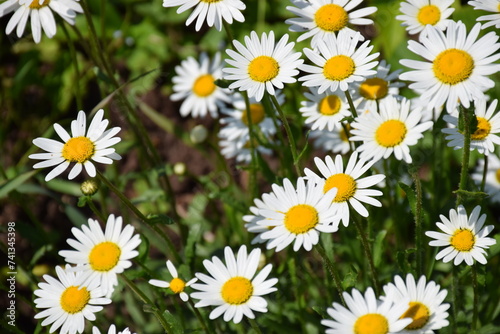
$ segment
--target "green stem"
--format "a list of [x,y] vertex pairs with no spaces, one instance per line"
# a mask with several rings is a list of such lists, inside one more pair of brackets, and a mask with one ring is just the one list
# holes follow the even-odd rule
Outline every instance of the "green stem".
[[344,306],[346,305],[343,296],[343,290],[339,274],[336,269],[336,268],[332,262],[328,257],[325,250],[322,245],[319,243],[315,246],[315,250],[319,253],[322,258],[324,262],[324,264],[331,276],[333,280],[340,297],[341,301]]
[[158,320],[164,329],[166,333],[170,334],[172,332],[167,322],[163,317],[159,309],[136,285],[123,274],[119,276],[127,285],[139,298],[142,302],[150,306],[152,312]]
[[248,318],[247,318],[252,328],[254,329],[255,333],[259,334],[263,334],[262,333],[259,326],[255,320],[256,319]]
[[192,308],[197,318],[204,330],[206,334],[212,334],[212,332],[209,328],[200,312],[199,312],[198,308],[196,308],[194,303],[190,297],[188,300],[188,302]]
[[357,118],[358,116],[356,109],[354,105],[353,100],[348,90],[345,91],[346,98],[348,102],[350,110],[354,118]]
[[[462,118],[463,130],[464,143],[463,147],[462,162],[460,178],[459,186],[459,190],[466,190],[467,185],[469,164],[470,150],[471,133],[470,128],[470,110],[460,106],[460,112],[459,117]],[[457,192],[456,207],[464,203],[464,193]]]
[[481,192],[484,192],[485,185],[486,181],[486,177],[488,169],[488,157],[486,154],[484,157],[484,166],[482,178],[480,189]]
[[88,197],[87,203],[92,211],[98,216],[100,220],[104,223],[107,221],[106,217],[98,210],[93,201],[91,196]]
[[415,209],[415,234],[416,256],[416,265],[417,275],[420,276],[424,273],[423,265],[423,261],[425,250],[423,246],[422,209],[422,188],[421,181],[418,174],[418,169],[415,167],[413,167],[410,173],[412,178],[415,185],[416,198]]
[[366,259],[368,260],[370,275],[372,280],[373,288],[375,291],[376,295],[380,295],[380,291],[378,277],[374,263],[371,248],[366,235],[360,223],[357,218],[352,220],[360,237],[364,251]]
[[473,314],[471,328],[474,334],[475,332],[476,334],[478,316],[478,312],[479,300],[478,290],[477,271],[477,264],[473,264],[471,270],[472,281],[473,293]]
[[253,122],[252,118],[250,102],[248,95],[246,91],[242,92],[241,93],[244,99],[246,111],[247,120],[249,135],[249,139],[251,158],[251,166],[249,182],[249,188],[253,198],[257,197],[258,192],[257,183],[257,172],[258,168],[257,163],[257,153],[255,145]]
[[228,38],[230,47],[234,50],[234,46],[233,44],[234,38],[232,32],[232,30],[229,23],[228,24],[225,20],[221,20],[223,21],[223,23],[227,37]]

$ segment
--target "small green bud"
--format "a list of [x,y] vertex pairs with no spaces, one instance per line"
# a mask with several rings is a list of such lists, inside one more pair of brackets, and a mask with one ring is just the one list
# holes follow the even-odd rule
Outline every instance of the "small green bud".
[[80,187],[82,194],[86,196],[91,196],[95,194],[98,191],[99,187],[99,181],[95,179],[90,179],[83,182]]

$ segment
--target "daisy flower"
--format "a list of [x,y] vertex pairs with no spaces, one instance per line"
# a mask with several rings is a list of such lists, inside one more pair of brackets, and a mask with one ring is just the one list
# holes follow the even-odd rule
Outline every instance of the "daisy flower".
[[352,141],[363,141],[362,145],[357,147],[357,151],[361,152],[361,158],[378,160],[387,158],[394,153],[396,160],[404,160],[407,164],[412,162],[409,146],[416,145],[419,139],[423,138],[423,132],[431,128],[434,122],[430,121],[420,123],[423,116],[420,107],[410,111],[410,101],[404,98],[400,101],[393,97],[389,97],[381,101],[380,106],[380,112],[371,112],[357,118],[351,124],[352,128],[351,133],[353,136],[349,139]]
[[296,189],[289,179],[284,179],[283,186],[272,185],[273,192],[262,196],[265,207],[257,210],[262,219],[256,223],[269,229],[260,235],[261,239],[268,240],[267,249],[276,248],[277,252],[282,250],[294,242],[293,248],[296,252],[302,247],[308,252],[319,242],[319,232],[332,233],[337,231],[340,218],[333,207],[333,200],[337,193],[337,189],[333,189],[325,194],[323,192],[324,184],[320,182],[316,183],[310,179],[306,184],[305,178],[298,178]]
[[33,140],[33,144],[48,152],[28,155],[30,159],[45,160],[34,165],[33,168],[43,168],[57,165],[53,170],[46,175],[45,181],[49,181],[59,175],[66,170],[71,163],[75,163],[68,176],[70,180],[79,175],[84,166],[88,175],[92,177],[96,177],[96,170],[94,165],[91,160],[105,164],[111,164],[113,160],[121,160],[121,157],[115,153],[115,149],[110,147],[122,140],[118,137],[113,137],[121,130],[118,126],[105,131],[109,121],[103,118],[104,111],[101,108],[95,115],[86,132],[86,114],[82,111],[79,112],[76,120],[71,121],[71,128],[72,136],[57,123],[53,125],[56,132],[63,141],[62,143],[55,140],[44,138],[37,138]]
[[[495,144],[500,145],[500,137],[496,134],[500,133],[500,113],[496,112],[498,100],[493,100],[487,109],[485,99],[478,100],[475,100],[474,107],[474,111],[477,121],[477,129],[471,134],[470,149],[471,151],[475,149],[482,154],[488,155],[495,151]],[[464,148],[464,135],[458,127],[458,113],[456,112],[450,115],[445,115],[443,119],[454,127],[441,129],[443,133],[447,134],[446,140],[450,140],[447,145],[456,149]]]
[[278,282],[277,278],[266,279],[272,268],[271,264],[267,265],[256,275],[258,265],[261,253],[261,249],[253,249],[248,255],[246,246],[242,245],[240,248],[236,257],[229,247],[225,247],[224,251],[225,257],[225,264],[217,257],[212,257],[212,261],[204,260],[203,263],[206,269],[213,277],[200,273],[195,274],[204,284],[195,283],[191,286],[198,291],[191,294],[191,297],[199,300],[194,307],[217,306],[209,315],[210,320],[217,318],[223,314],[224,321],[228,322],[232,320],[235,324],[241,322],[243,316],[253,319],[255,318],[254,311],[265,313],[267,310],[267,302],[262,296],[278,290],[273,286]]
[[433,334],[435,330],[443,328],[449,325],[447,318],[449,314],[445,311],[449,310],[450,304],[443,302],[447,294],[447,290],[440,290],[440,286],[432,281],[426,282],[425,276],[421,276],[417,284],[412,274],[407,274],[406,278],[406,282],[399,276],[394,276],[394,283],[390,283],[383,288],[386,295],[392,296],[394,303],[398,304],[408,300],[406,312],[400,317],[405,318],[410,318],[414,321],[408,325],[398,333],[407,334]]
[[364,114],[367,111],[377,111],[377,103],[385,99],[386,97],[393,96],[399,97],[399,87],[405,86],[402,82],[394,81],[398,80],[401,70],[390,72],[391,67],[385,60],[381,60],[376,70],[377,72],[373,75],[369,76],[363,81],[356,82],[352,85],[354,92],[352,95],[357,110],[361,110]]
[[328,90],[320,94],[317,88],[311,88],[310,92],[305,92],[304,95],[308,100],[301,102],[302,107],[298,110],[301,112],[302,116],[306,118],[304,122],[313,130],[322,130],[326,128],[330,131],[332,131],[336,128],[342,128],[340,120],[347,116],[350,116],[349,105],[344,92],[339,89],[333,92]]
[[[110,326],[108,331],[107,334],[135,334],[137,333],[133,333],[127,328],[126,328],[122,331],[116,332],[116,327],[114,324]],[[92,334],[101,334],[100,330],[95,326],[92,329]]]
[[[219,141],[219,145],[221,148],[221,153],[226,159],[230,159],[234,158],[238,163],[242,163],[249,164],[252,160],[251,150],[250,143],[250,138],[248,134],[244,136],[240,137],[233,140],[228,140],[227,138],[221,137]],[[255,142],[254,147],[257,152],[261,154],[268,155],[272,155],[272,150],[259,144],[260,143]]]
[[38,283],[39,288],[33,292],[38,297],[34,301],[36,307],[44,310],[36,314],[34,318],[37,319],[45,318],[41,325],[45,326],[52,324],[49,330],[50,334],[59,329],[59,334],[68,334],[83,333],[85,325],[85,318],[93,322],[96,318],[94,313],[101,311],[104,305],[112,303],[110,299],[104,297],[104,293],[101,288],[98,281],[90,281],[84,282],[82,273],[76,273],[71,270],[68,264],[64,270],[58,266],[56,268],[57,279],[49,275],[44,275],[45,283]]
[[405,306],[408,302],[405,300],[395,304],[388,298],[381,301],[377,299],[371,287],[366,290],[364,296],[356,289],[352,289],[352,295],[343,291],[343,295],[347,308],[335,302],[333,304],[333,308],[327,308],[327,313],[333,320],[326,319],[321,320],[321,324],[327,327],[326,334],[384,334],[397,333],[413,321],[409,318],[400,319],[405,311]]
[[494,25],[497,29],[500,28],[500,0],[478,0],[476,1],[468,1],[468,5],[475,6],[474,9],[478,10],[477,9],[495,13],[495,14],[481,16],[477,18],[477,21],[490,21],[482,25],[483,29]]
[[161,280],[153,279],[149,280],[149,284],[162,288],[170,288],[171,291],[176,294],[179,294],[180,298],[185,302],[188,301],[189,297],[184,291],[185,287],[189,287],[192,284],[197,281],[197,278],[194,278],[186,282],[178,277],[177,271],[175,267],[170,260],[166,260],[166,265],[173,279],[169,282]]
[[348,31],[341,31],[336,35],[328,35],[317,43],[317,51],[306,48],[302,51],[314,65],[301,65],[300,69],[310,74],[300,77],[298,81],[304,81],[303,85],[307,87],[318,87],[318,93],[322,93],[328,89],[335,92],[339,87],[343,91],[348,90],[348,84],[357,81],[363,81],[368,76],[376,73],[372,68],[376,66],[378,62],[373,60],[378,57],[379,53],[369,55],[374,46],[368,46],[370,41],[366,41],[357,48],[357,45],[361,38],[361,34]]
[[397,20],[403,21],[402,25],[406,26],[406,30],[411,34],[417,34],[421,32],[425,33],[425,28],[429,25],[434,27],[442,31],[446,29],[450,20],[449,18],[454,11],[454,8],[450,8],[454,1],[455,0],[407,0],[400,3],[400,10],[404,15],[395,16]]
[[181,116],[185,117],[190,114],[194,117],[204,117],[209,113],[215,119],[218,115],[218,109],[222,107],[225,103],[231,102],[228,96],[229,91],[217,86],[214,82],[222,77],[221,55],[217,52],[212,62],[205,52],[200,55],[199,62],[192,57],[188,57],[186,60],[182,61],[180,65],[175,67],[176,75],[172,80],[174,84],[173,88],[174,92],[170,98],[174,101],[184,100],[181,106],[180,111]]
[[186,26],[189,25],[197,18],[195,27],[196,31],[199,31],[205,19],[209,27],[215,26],[218,31],[222,30],[223,20],[230,24],[233,24],[233,19],[239,22],[244,22],[244,15],[240,12],[246,8],[245,4],[240,0],[163,0],[163,7],[173,7],[180,6],[177,10],[178,14],[196,6],[196,7],[186,21]]
[[23,35],[28,19],[31,18],[31,28],[34,41],[38,44],[41,39],[42,29],[50,39],[56,34],[57,27],[53,12],[57,13],[69,24],[74,25],[75,21],[76,13],[83,13],[83,9],[77,1],[73,0],[8,0],[0,4],[0,17],[1,17],[13,11],[15,11],[8,23],[6,27],[6,34],[10,34],[16,27],[16,34],[19,38]]
[[245,35],[245,45],[236,40],[232,41],[234,46],[238,52],[229,49],[225,52],[233,59],[226,59],[226,63],[234,67],[226,67],[221,70],[225,73],[224,79],[231,80],[236,80],[228,86],[231,89],[237,89],[241,91],[248,91],[248,97],[255,97],[257,102],[261,101],[266,90],[270,95],[276,95],[274,86],[279,89],[283,89],[285,83],[292,83],[296,81],[295,77],[299,72],[296,68],[303,63],[300,52],[293,52],[294,42],[288,43],[289,36],[286,33],[276,44],[273,30],[269,34],[263,33],[260,41],[256,32],[252,31],[249,37]]
[[442,222],[435,223],[444,233],[439,232],[427,231],[426,235],[433,239],[428,245],[437,247],[446,246],[446,248],[440,251],[436,256],[436,260],[442,259],[446,263],[454,259],[454,265],[459,265],[463,260],[468,265],[472,265],[475,260],[482,264],[486,264],[487,261],[484,255],[486,253],[485,249],[492,245],[496,244],[496,240],[486,236],[493,230],[494,226],[490,225],[484,226],[486,218],[486,214],[482,214],[479,218],[481,207],[476,205],[469,218],[464,207],[460,204],[457,210],[451,209],[448,218],[443,215],[439,215]]
[[[232,108],[224,108],[220,111],[227,117],[220,118],[220,122],[223,126],[219,132],[221,137],[232,140],[249,135],[248,115],[244,99],[242,95],[238,93],[234,93],[231,97]],[[249,98],[250,108],[250,117],[252,121],[252,125],[254,125],[267,137],[272,137],[277,131],[272,118],[267,116],[263,104],[256,101],[255,97]],[[283,105],[285,98],[283,94],[279,91],[276,91],[276,97],[279,104]],[[274,107],[271,112],[275,112]]]
[[97,280],[101,283],[101,287],[105,294],[110,297],[117,283],[117,274],[121,273],[132,265],[130,260],[138,255],[136,248],[141,242],[139,234],[134,235],[134,226],[128,225],[122,229],[123,217],[115,217],[112,213],[108,218],[104,233],[97,220],[88,219],[88,225],[82,225],[81,230],[75,227],[71,230],[76,239],[67,239],[68,244],[76,250],[67,250],[59,251],[59,255],[65,258],[65,262],[80,265],[75,270],[85,271],[86,275],[89,280]]
[[466,26],[461,22],[455,22],[451,21],[445,33],[435,27],[429,26],[427,35],[420,38],[420,43],[410,40],[408,46],[411,51],[425,58],[427,61],[421,61],[402,59],[401,64],[414,70],[400,74],[400,79],[414,81],[409,87],[418,91],[422,91],[422,100],[427,102],[429,108],[436,108],[446,103],[447,112],[452,112],[459,102],[467,109],[470,105],[471,100],[484,98],[484,91],[494,86],[494,81],[487,77],[499,71],[500,65],[492,63],[500,58],[500,53],[496,52],[500,47],[498,34],[491,32],[478,39],[481,27],[478,22],[467,35]]
[[[261,199],[255,198],[254,201],[255,206],[251,206],[249,209],[252,214],[243,216],[243,220],[247,223],[243,226],[248,230],[246,231],[257,234],[252,240],[250,244],[260,244],[265,243],[270,241],[261,237],[262,233],[268,231],[273,227],[261,225],[258,224],[259,221],[266,219],[264,216],[260,215],[259,210],[266,209],[271,210],[271,208],[263,201]],[[272,193],[262,194],[262,197],[272,196],[276,196]]]
[[[484,191],[489,194],[489,200],[495,203],[500,203],[500,159],[496,155],[492,154],[488,156],[488,164],[486,173],[485,186]],[[479,188],[480,184],[481,185],[483,177],[483,172],[485,167],[485,163],[483,159],[480,159],[478,165],[475,170],[472,174],[471,177]]]
[[363,0],[311,0],[307,1],[301,0],[291,0],[292,4],[297,7],[287,6],[286,9],[299,17],[287,19],[284,23],[291,24],[289,30],[295,32],[304,32],[297,40],[299,42],[308,38],[312,37],[311,46],[313,48],[328,35],[333,35],[340,31],[350,31],[355,32],[347,25],[366,25],[373,24],[372,20],[365,17],[372,14],[378,9],[375,7],[368,7],[354,10]]
[[325,180],[322,192],[326,193],[332,188],[337,188],[338,190],[333,202],[333,208],[341,217],[343,225],[347,227],[349,223],[349,205],[363,217],[368,217],[369,213],[361,202],[380,207],[383,205],[372,196],[381,196],[383,192],[369,188],[385,179],[385,175],[379,174],[375,174],[364,178],[360,178],[367,170],[371,168],[375,161],[368,161],[364,159],[358,160],[358,152],[353,152],[350,157],[344,172],[343,160],[341,155],[336,155],[335,162],[331,156],[326,156],[325,161],[315,157],[314,161],[322,176],[318,175],[306,167],[304,172],[308,178],[315,180],[317,182],[323,182],[320,180]]
[[326,152],[345,154],[350,151],[351,148],[349,139],[351,135],[350,134],[350,128],[349,124],[346,124],[347,134],[343,127],[333,129],[333,131],[323,130],[316,130],[310,132],[309,138],[313,140],[313,144],[316,149],[320,149]]

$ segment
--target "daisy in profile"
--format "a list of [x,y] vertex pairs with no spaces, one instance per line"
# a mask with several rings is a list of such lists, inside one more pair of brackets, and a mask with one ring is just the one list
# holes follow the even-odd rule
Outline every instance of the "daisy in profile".
[[[326,130],[327,129],[311,131],[309,137],[313,142],[314,147],[323,151],[327,152],[345,154],[350,151],[351,147],[349,139],[351,135],[350,132],[350,128],[349,124],[346,124],[346,128],[340,127],[341,128],[336,128],[332,131]],[[347,132],[345,131],[347,128]]]
[[470,105],[471,100],[484,98],[484,91],[494,86],[494,81],[487,77],[500,70],[500,64],[493,63],[500,58],[498,36],[495,32],[490,32],[478,39],[481,27],[478,22],[467,35],[466,26],[461,22],[455,22],[451,21],[446,30],[446,34],[433,26],[428,27],[427,35],[420,38],[420,43],[410,40],[408,46],[411,51],[425,58],[426,61],[403,59],[399,62],[413,70],[401,74],[399,79],[413,81],[408,87],[422,93],[421,99],[427,102],[428,108],[436,108],[446,103],[447,112],[452,112],[460,102],[467,109]]
[[283,186],[272,185],[273,193],[261,196],[266,207],[259,209],[258,213],[263,218],[256,223],[269,229],[260,235],[261,239],[268,240],[267,249],[276,248],[277,253],[292,243],[294,251],[298,251],[302,247],[308,252],[319,242],[319,232],[332,233],[337,231],[340,219],[337,215],[332,203],[337,191],[335,188],[323,195],[323,183],[311,181],[306,182],[304,178],[298,178],[296,189],[288,179],[284,179]]
[[[482,154],[488,155],[494,152],[496,145],[500,145],[500,137],[496,134],[500,133],[500,114],[497,110],[498,99],[493,100],[487,108],[486,101],[484,98],[479,100],[475,100],[474,107],[474,111],[477,121],[477,129],[471,134],[470,149],[471,151],[475,149]],[[450,140],[447,145],[456,149],[464,148],[464,137],[462,131],[458,128],[459,116],[456,111],[450,115],[446,115],[442,118],[453,127],[441,129],[443,133],[447,134],[446,140]]]
[[285,8],[299,17],[287,19],[285,23],[290,24],[290,31],[303,33],[297,40],[298,42],[312,37],[311,45],[314,49],[320,41],[324,40],[325,36],[332,35],[345,30],[355,32],[347,25],[369,25],[374,23],[371,19],[365,17],[372,14],[378,9],[375,7],[367,7],[355,10],[353,9],[361,4],[362,0],[311,0],[307,1],[299,0],[291,0],[292,4],[296,7],[288,6]]
[[240,0],[163,0],[163,7],[175,7],[180,6],[177,10],[178,14],[196,6],[196,7],[186,21],[186,26],[191,24],[196,19],[195,30],[199,31],[205,19],[209,27],[215,26],[218,31],[222,30],[223,20],[230,24],[233,24],[233,19],[239,22],[244,22],[244,15],[240,12],[246,8],[245,4]]
[[333,304],[333,308],[328,308],[327,313],[334,320],[326,319],[322,320],[321,324],[327,327],[326,333],[335,334],[382,334],[397,333],[412,322],[411,318],[401,318],[405,311],[408,301],[404,300],[394,305],[392,300],[387,298],[382,301],[378,300],[375,295],[371,287],[366,290],[364,296],[356,289],[352,289],[352,295],[346,292],[342,292],[347,308],[335,302]]
[[115,217],[112,213],[108,218],[104,232],[97,221],[92,219],[88,219],[88,225],[82,225],[80,230],[74,226],[71,230],[76,239],[67,239],[68,244],[76,250],[67,250],[59,251],[59,255],[65,258],[65,262],[79,265],[74,270],[84,271],[88,280],[98,280],[104,293],[109,299],[117,283],[117,274],[121,273],[132,265],[130,260],[138,255],[136,249],[141,242],[139,234],[133,235],[134,227],[130,225],[125,226],[122,230],[123,217]]
[[381,196],[383,192],[373,189],[368,189],[385,179],[385,175],[379,174],[375,174],[364,178],[360,178],[367,170],[371,168],[375,161],[368,161],[364,159],[358,159],[358,152],[353,152],[350,157],[347,165],[344,171],[343,161],[341,155],[336,155],[335,162],[331,156],[326,156],[325,162],[317,157],[313,160],[321,175],[320,176],[307,168],[303,171],[308,178],[314,180],[319,183],[324,181],[323,192],[326,193],[333,188],[337,188],[337,192],[333,202],[333,208],[340,215],[343,225],[347,227],[349,223],[350,211],[349,205],[363,217],[368,217],[369,213],[361,202],[380,207],[382,206],[381,202],[372,197],[375,196]]
[[434,122],[430,121],[421,123],[422,115],[421,109],[417,108],[410,111],[410,101],[404,98],[400,101],[393,97],[388,97],[380,102],[380,113],[375,111],[359,117],[354,120],[351,124],[352,128],[351,132],[353,136],[349,139],[352,141],[361,141],[364,143],[357,148],[357,151],[361,152],[361,158],[378,160],[382,159],[386,159],[393,154],[397,160],[402,160],[408,163],[412,162],[409,146],[416,145],[419,139],[423,138],[423,132],[431,128]]
[[33,144],[48,152],[45,153],[38,153],[29,155],[29,159],[45,160],[35,164],[33,168],[42,168],[56,166],[45,176],[45,181],[49,181],[59,175],[67,169],[71,163],[75,163],[68,176],[70,180],[79,175],[84,166],[88,175],[92,177],[96,177],[96,170],[92,161],[110,165],[115,160],[119,160],[122,158],[111,147],[122,140],[118,137],[113,137],[121,130],[118,126],[105,131],[109,121],[105,119],[103,120],[104,111],[99,109],[86,130],[86,116],[84,112],[80,110],[76,120],[71,121],[71,130],[72,136],[61,126],[55,122],[54,129],[63,142],[45,138],[37,138],[33,140]]
[[[220,118],[220,122],[223,126],[220,131],[220,136],[228,139],[229,141],[249,135],[248,113],[243,96],[239,93],[235,93],[231,97],[232,108],[225,108],[221,109],[221,112],[225,117]],[[272,118],[267,115],[265,111],[264,106],[261,102],[257,102],[255,97],[249,98],[250,106],[250,116],[252,124],[256,126],[263,135],[269,138],[273,136],[277,131]],[[276,91],[276,98],[279,104],[283,105],[285,98],[283,94],[279,91]],[[273,106],[271,112],[276,112]]]
[[0,18],[11,12],[15,11],[8,23],[6,27],[6,34],[10,34],[16,27],[16,34],[19,38],[23,35],[28,19],[31,19],[31,28],[34,40],[37,44],[41,41],[42,29],[49,38],[52,38],[56,33],[57,28],[55,19],[52,12],[54,12],[61,16],[67,23],[74,25],[75,21],[76,13],[83,13],[83,9],[77,1],[73,0],[8,0],[0,4]]
[[271,264],[266,265],[257,275],[257,270],[261,253],[260,249],[253,249],[248,255],[246,246],[242,245],[240,248],[236,257],[233,252],[229,247],[225,247],[224,251],[225,259],[225,264],[216,256],[212,257],[212,261],[204,259],[203,263],[206,269],[213,277],[200,273],[195,274],[204,284],[194,283],[191,288],[199,291],[191,293],[191,297],[200,300],[194,305],[197,307],[216,306],[209,316],[211,320],[217,318],[223,314],[224,321],[228,322],[232,320],[235,323],[240,323],[244,316],[252,319],[256,318],[253,311],[267,313],[267,302],[262,296],[278,290],[274,286],[279,280],[276,278],[267,279],[272,268]]
[[398,333],[407,334],[431,334],[435,331],[448,326],[449,322],[446,318],[450,315],[446,312],[451,305],[443,302],[447,294],[447,290],[441,290],[439,285],[432,281],[426,282],[425,276],[421,276],[417,283],[412,274],[407,274],[406,278],[406,282],[399,276],[394,276],[394,283],[390,283],[383,288],[386,295],[392,297],[395,304],[407,301],[407,309],[400,318],[411,318],[413,321]]
[[320,130],[327,129],[332,132],[335,128],[341,128],[341,120],[345,117],[351,115],[345,93],[339,89],[335,91],[326,90],[326,91],[320,94],[317,88],[311,88],[310,92],[305,92],[304,95],[308,100],[301,102],[302,107],[298,110],[301,112],[302,116],[306,118],[304,122],[313,130]]
[[172,277],[172,280],[168,282],[166,281],[154,279],[149,280],[149,284],[162,288],[170,288],[171,291],[176,294],[179,294],[180,298],[185,302],[188,301],[189,297],[185,291],[184,293],[184,289],[197,281],[199,279],[194,278],[186,282],[178,277],[178,274],[176,268],[170,260],[166,260],[166,265]]
[[[484,191],[489,195],[488,200],[494,203],[500,203],[500,159],[494,154],[490,154],[492,155],[488,155],[488,161],[486,174],[485,185]],[[478,165],[475,170],[471,176],[477,186],[480,187],[483,179],[483,173],[485,166],[484,159],[480,159]]]
[[433,239],[428,245],[437,247],[446,246],[436,256],[436,260],[442,260],[446,263],[454,259],[454,265],[459,265],[463,260],[468,265],[472,265],[475,260],[482,264],[486,264],[485,249],[492,245],[496,244],[496,240],[487,236],[493,230],[494,226],[490,225],[484,226],[486,218],[486,213],[479,216],[481,207],[476,205],[469,218],[464,207],[460,204],[457,210],[451,209],[448,218],[443,215],[440,215],[441,222],[436,223],[439,229],[445,233],[431,231],[427,231],[426,235]]
[[180,65],[175,67],[176,75],[172,80],[174,84],[173,88],[174,94],[170,97],[174,101],[184,100],[181,106],[180,111],[181,116],[185,117],[189,115],[193,117],[204,117],[209,113],[215,119],[218,115],[218,110],[226,103],[231,102],[228,96],[229,91],[215,85],[215,80],[222,78],[222,70],[220,53],[216,53],[212,62],[206,53],[201,53],[199,61],[190,56],[186,60],[182,61]]
[[343,91],[347,90],[349,84],[358,81],[363,81],[366,77],[376,73],[372,68],[376,66],[378,62],[374,60],[378,57],[379,53],[369,54],[374,47],[369,45],[370,41],[366,41],[358,47],[357,45],[361,38],[361,33],[342,30],[336,35],[332,34],[317,42],[317,51],[306,48],[302,51],[314,65],[301,64],[300,69],[309,74],[300,77],[298,81],[304,81],[303,85],[307,87],[318,87],[318,93],[322,93],[329,89],[334,92],[339,88]]
[[[116,327],[114,324],[109,327],[107,334],[135,334],[137,333],[133,333],[127,328],[126,328],[122,331],[116,332]],[[95,326],[92,329],[92,334],[101,334],[100,330]],[[104,332],[103,334],[105,334]]]
[[[273,227],[263,225],[259,225],[258,222],[266,218],[264,216],[260,215],[259,210],[267,209],[268,210],[272,210],[264,201],[258,198],[255,198],[254,201],[255,206],[250,206],[249,210],[251,214],[243,216],[243,220],[246,222],[244,226],[248,232],[258,234],[252,239],[251,244],[260,244],[265,243],[270,241],[261,237],[262,233],[266,232],[273,228]],[[270,196],[273,197],[275,201],[278,201],[274,193],[267,193],[262,195],[262,198]]]
[[484,23],[482,27],[483,29],[494,25],[497,29],[500,28],[500,4],[498,0],[478,0],[476,1],[468,1],[468,5],[474,6],[474,9],[478,10],[482,10],[494,13],[489,15],[480,16],[476,21],[490,21],[485,23]]
[[85,326],[85,319],[93,322],[96,318],[94,313],[101,311],[104,305],[112,303],[110,299],[104,297],[104,292],[100,289],[100,285],[98,281],[90,281],[84,282],[82,273],[75,273],[67,264],[65,270],[58,266],[56,268],[57,279],[49,275],[44,275],[45,283],[38,283],[39,288],[33,292],[38,297],[34,300],[36,308],[45,309],[33,317],[39,319],[45,318],[41,325],[46,326],[52,324],[49,330],[50,334],[57,330],[61,334],[68,334],[83,333]]
[[285,83],[292,83],[296,82],[295,76],[299,73],[297,67],[303,63],[300,52],[293,52],[294,42],[288,43],[289,36],[286,33],[275,45],[275,38],[273,30],[269,34],[263,33],[260,41],[256,32],[252,30],[250,37],[245,35],[245,45],[234,39],[233,44],[237,52],[230,49],[225,51],[232,59],[226,59],[226,63],[234,67],[227,67],[223,68],[224,78],[234,82],[230,84],[229,88],[248,92],[248,97],[254,97],[257,102],[261,101],[266,90],[271,95],[276,95],[275,88],[283,89]]
[[417,34],[424,31],[427,26],[433,26],[442,31],[446,29],[450,20],[449,18],[454,11],[455,10],[451,6],[455,0],[407,0],[400,3],[400,11],[404,14],[396,16],[397,20],[403,21],[402,24],[410,34]]

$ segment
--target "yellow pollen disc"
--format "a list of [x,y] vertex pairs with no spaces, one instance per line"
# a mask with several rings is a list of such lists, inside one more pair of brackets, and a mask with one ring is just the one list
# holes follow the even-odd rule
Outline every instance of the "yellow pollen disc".
[[80,289],[76,286],[70,286],[63,292],[60,299],[60,303],[61,307],[64,311],[68,313],[73,314],[77,313],[83,310],[88,303],[90,299],[90,294],[88,290],[84,287]]
[[408,318],[412,318],[413,322],[408,325],[405,329],[414,330],[419,329],[423,327],[429,320],[430,316],[430,312],[428,308],[423,304],[419,302],[410,302],[409,307],[405,312],[399,319]]
[[477,128],[473,134],[471,134],[471,139],[474,140],[482,140],[486,138],[489,134],[491,130],[491,125],[489,121],[484,118],[476,116],[477,120]]
[[209,96],[215,91],[216,87],[213,76],[209,74],[204,74],[206,75],[202,75],[195,80],[192,90],[193,90],[194,94],[200,97],[205,97]]
[[387,334],[389,331],[389,326],[387,318],[379,314],[374,313],[370,313],[362,316],[357,319],[354,325],[354,334]]
[[170,283],[169,287],[172,291],[173,292],[177,294],[183,292],[184,288],[185,288],[186,284],[182,279],[177,278],[173,278],[171,282]]
[[500,183],[500,169],[497,169],[495,174],[497,182]]
[[344,142],[349,142],[350,132],[350,125],[348,124],[347,123],[345,129],[348,131],[346,132],[343,127],[340,131],[340,139]]
[[84,136],[70,138],[64,145],[62,151],[62,155],[66,160],[70,162],[74,162],[83,163],[87,161],[94,155],[95,151],[95,146],[93,142],[88,138]]
[[225,302],[232,305],[240,305],[246,303],[250,298],[253,294],[253,286],[250,280],[244,277],[236,276],[226,281],[222,287],[221,292],[222,297]]
[[48,6],[50,2],[50,0],[44,0],[41,5],[39,0],[33,0],[29,6],[30,9],[39,9],[43,7]]
[[317,210],[313,207],[309,205],[304,204],[296,205],[289,209],[285,215],[284,224],[287,229],[292,233],[297,234],[301,234],[306,233],[317,225],[318,221],[318,214]]
[[318,111],[323,115],[327,116],[331,116],[336,114],[340,111],[342,104],[341,99],[336,95],[330,95],[323,98],[318,105]]
[[[264,120],[265,116],[265,112],[263,106],[260,104],[255,103],[250,105],[250,117],[253,125],[254,124],[258,124]],[[246,109],[245,109],[242,114],[241,119],[244,124],[248,125],[248,114]]]
[[388,82],[380,78],[369,78],[363,82],[360,86],[359,91],[360,95],[367,99],[374,100],[378,100],[383,98],[387,96],[388,92]]
[[407,129],[405,124],[398,120],[388,120],[381,124],[376,131],[375,138],[378,144],[384,147],[393,147],[398,145],[404,140],[407,133]]
[[450,239],[450,244],[457,250],[463,252],[467,252],[473,249],[475,242],[475,237],[471,230],[465,229],[458,229],[453,235]]
[[466,80],[470,77],[474,68],[474,61],[470,54],[462,50],[451,48],[453,49],[448,49],[440,53],[435,59],[433,63],[433,72],[438,79],[445,84],[454,85]]
[[441,17],[441,13],[438,7],[434,5],[427,5],[422,7],[419,11],[417,15],[417,20],[424,26],[428,24],[433,25],[434,25],[439,22],[439,21]]
[[332,32],[336,32],[342,29],[347,26],[349,17],[348,18],[348,14],[344,8],[338,5],[334,4],[326,4],[317,10],[314,16],[315,24],[321,29],[325,31]]
[[356,191],[357,187],[357,183],[350,175],[342,173],[338,173],[331,176],[326,180],[323,191],[326,194],[330,189],[334,187],[338,189],[336,196],[333,201],[336,202],[344,202],[353,197]]
[[337,55],[327,60],[324,66],[323,71],[324,76],[328,79],[334,81],[341,81],[347,78],[352,75],[355,71],[355,64],[352,58],[344,55]]
[[112,242],[102,242],[93,247],[89,255],[89,264],[93,270],[98,271],[106,272],[114,268],[118,264],[121,253],[121,249],[116,243]]
[[278,75],[279,71],[279,65],[277,61],[273,58],[268,56],[258,56],[249,63],[248,69],[248,73],[251,79],[255,81],[261,82],[265,82],[269,81],[273,79]]

